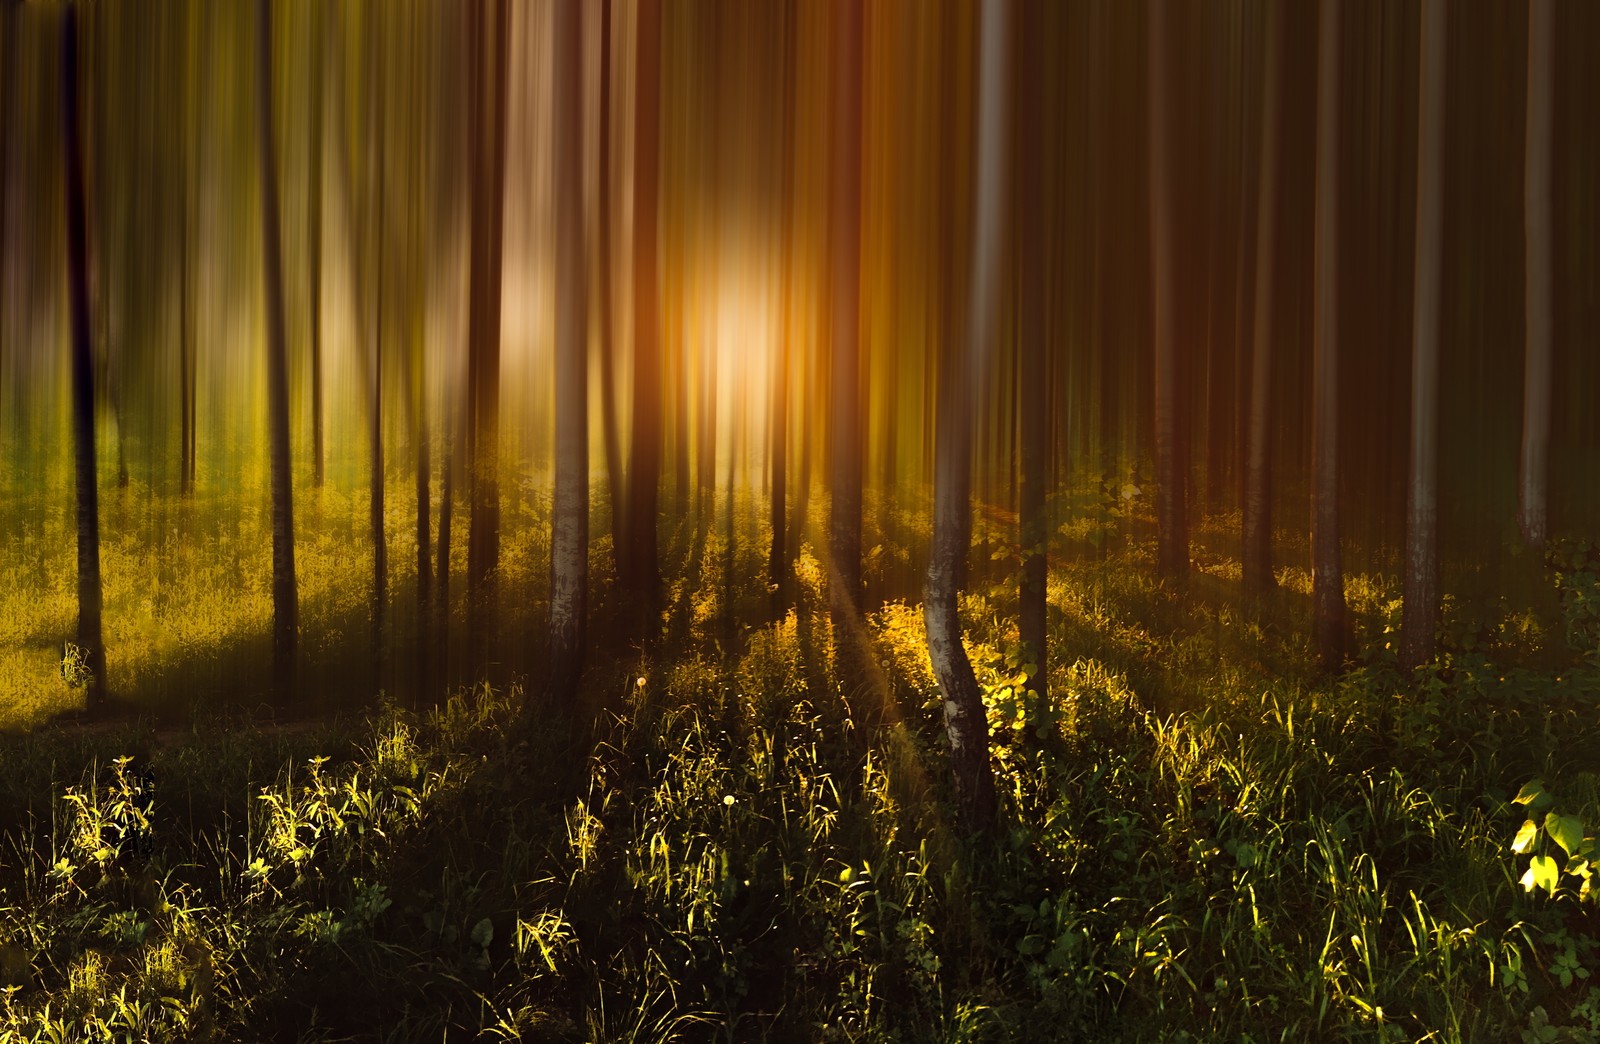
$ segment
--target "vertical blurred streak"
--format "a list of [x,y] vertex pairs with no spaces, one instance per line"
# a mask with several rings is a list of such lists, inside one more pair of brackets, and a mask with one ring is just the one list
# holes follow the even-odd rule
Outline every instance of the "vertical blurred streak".
[[3,452],[4,436],[5,375],[7,366],[8,326],[11,316],[8,295],[10,281],[7,260],[10,255],[8,215],[12,181],[10,169],[12,136],[15,122],[12,113],[17,82],[22,78],[15,60],[15,38],[20,29],[17,24],[20,2],[0,0],[0,452]]
[[1265,9],[1264,54],[1256,227],[1253,338],[1250,373],[1242,547],[1243,582],[1247,590],[1261,594],[1276,585],[1272,565],[1271,476],[1272,455],[1270,446],[1272,362],[1278,170],[1278,127],[1284,15],[1270,1]]
[[611,519],[613,557],[620,577],[623,552],[627,544],[625,507],[623,500],[625,480],[618,427],[612,281],[612,248],[613,222],[611,134],[612,128],[611,100],[612,24],[613,0],[600,0],[598,129],[596,263],[598,330],[598,349],[600,357],[600,392],[604,449],[606,456],[608,501]]
[[660,295],[658,280],[658,238],[661,60],[661,0],[638,0],[634,176],[634,336],[633,411],[627,499],[629,552],[626,584],[636,597],[642,623],[658,604],[660,583],[657,556],[657,522],[661,450],[661,362]]
[[771,492],[770,499],[771,540],[768,563],[772,615],[777,619],[789,603],[789,545],[786,541],[789,387],[793,332],[793,256],[795,233],[795,209],[794,194],[796,151],[796,104],[797,14],[795,2],[783,4],[781,22],[781,144],[778,151],[780,167],[777,205],[782,207],[778,270],[779,311],[776,352],[772,373],[770,425]]
[[1520,465],[1520,526],[1523,538],[1532,548],[1541,548],[1548,536],[1548,464],[1553,386],[1553,239],[1552,200],[1555,20],[1553,0],[1529,0],[1524,186],[1525,230],[1525,348],[1523,426]]
[[587,261],[583,239],[582,62],[582,20],[578,0],[554,0],[553,55],[554,136],[552,151],[556,233],[555,282],[555,450],[554,529],[551,550],[551,698],[568,703],[576,694],[583,667],[587,596],[589,504],[587,355]]
[[270,0],[257,0],[257,108],[266,323],[267,327],[268,425],[273,532],[274,696],[280,707],[291,698],[294,677],[298,619],[294,556],[285,318],[279,202],[272,110],[272,8]]
[[1158,563],[1161,574],[1179,580],[1187,576],[1189,564],[1186,503],[1188,453],[1180,420],[1179,365],[1174,328],[1173,244],[1168,80],[1168,6],[1166,0],[1152,0],[1148,7],[1148,91],[1150,198],[1150,253],[1155,382],[1154,394],[1158,525]]
[[835,0],[833,54],[836,70],[833,87],[831,210],[829,255],[831,268],[829,425],[831,509],[829,523],[830,593],[837,635],[843,635],[861,603],[861,403],[859,367],[863,69],[863,0]]
[[91,713],[103,706],[105,694],[105,663],[102,635],[103,596],[100,570],[98,497],[94,413],[94,379],[89,300],[84,161],[80,121],[78,62],[78,12],[75,3],[64,6],[62,30],[61,109],[64,163],[69,303],[71,326],[72,399],[76,497],[78,616],[76,638],[88,672],[86,701]]
[[373,687],[381,690],[384,658],[384,623],[387,607],[387,547],[385,527],[385,476],[383,434],[383,342],[385,325],[384,300],[386,267],[385,235],[387,223],[386,191],[388,163],[386,153],[386,95],[387,47],[381,40],[376,25],[367,24],[369,53],[365,73],[372,80],[367,95],[368,103],[376,112],[376,142],[368,163],[376,167],[376,186],[373,207],[376,229],[374,325],[370,359],[369,461],[370,465],[369,518],[373,548],[372,637]]
[[1439,362],[1443,218],[1443,163],[1447,10],[1445,0],[1423,0],[1421,10],[1421,62],[1419,78],[1418,148],[1410,454],[1401,666],[1411,670],[1433,658],[1439,616],[1437,535]]
[[309,352],[313,455],[313,485],[321,489],[325,476],[323,370],[321,328],[323,115],[324,103],[324,53],[328,22],[335,8],[330,4],[323,7],[321,25],[317,25],[317,11],[313,9],[310,30],[312,41],[310,57],[311,73],[309,96],[308,202]]
[[1314,240],[1315,244],[1313,382],[1313,519],[1312,532],[1314,623],[1315,641],[1323,668],[1334,671],[1344,662],[1348,646],[1345,599],[1339,536],[1338,471],[1338,264],[1339,252],[1337,214],[1338,176],[1339,0],[1319,0]]
[[192,497],[196,476],[196,426],[195,401],[196,379],[194,266],[193,261],[198,185],[194,172],[198,166],[199,113],[197,62],[198,4],[185,4],[182,84],[183,152],[179,160],[180,256],[180,345],[179,403],[180,419],[180,496]]

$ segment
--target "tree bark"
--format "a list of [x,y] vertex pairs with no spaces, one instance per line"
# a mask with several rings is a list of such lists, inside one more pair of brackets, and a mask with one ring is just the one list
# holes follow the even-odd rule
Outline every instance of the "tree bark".
[[963,643],[958,607],[961,566],[969,550],[973,406],[990,351],[999,299],[1002,258],[1006,104],[1007,5],[1003,0],[984,0],[981,11],[979,74],[977,173],[974,188],[974,249],[970,273],[969,327],[957,351],[945,353],[950,365],[940,381],[942,403],[936,437],[934,528],[924,615],[933,670],[944,698],[944,716],[951,749],[955,801],[963,826],[971,832],[987,830],[993,823],[996,802],[985,707]]
[[634,335],[633,410],[627,497],[628,585],[636,597],[641,624],[649,630],[648,620],[660,602],[657,530],[661,460],[662,371],[659,306],[658,245],[661,26],[660,0],[641,0],[638,4],[634,178]]
[[1418,153],[1410,457],[1411,463],[1407,519],[1406,562],[1400,660],[1405,669],[1412,670],[1433,658],[1439,617],[1437,523],[1438,492],[1437,487],[1440,306],[1442,257],[1446,34],[1446,6],[1444,0],[1422,0],[1422,49],[1419,79]]
[[1049,59],[1040,23],[1041,0],[1022,0],[1020,37],[1027,52],[1022,60],[1021,106],[1019,140],[1036,146],[1018,155],[1020,196],[1017,226],[1021,238],[1020,271],[1018,404],[1020,427],[1019,537],[1023,556],[1019,593],[1019,629],[1024,661],[1035,669],[1026,685],[1040,702],[1048,696],[1047,591],[1049,525],[1045,512],[1046,488],[1050,481],[1046,325],[1045,177],[1042,154],[1044,75]]
[[1174,331],[1174,295],[1172,269],[1172,198],[1169,147],[1170,134],[1167,97],[1168,13],[1166,0],[1150,0],[1148,53],[1151,274],[1155,383],[1154,401],[1157,485],[1158,569],[1163,576],[1179,580],[1187,576],[1189,565],[1186,500],[1187,496],[1188,445],[1182,427],[1179,393],[1179,363]]
[[76,5],[67,5],[63,10],[61,88],[71,346],[73,422],[76,499],[78,615],[76,637],[86,677],[86,705],[92,714],[103,706],[105,695],[105,660],[102,636],[103,595],[100,566],[93,351],[91,341],[84,165],[78,79],[78,13]]
[[1529,0],[1529,26],[1524,198],[1525,208],[1525,377],[1520,474],[1520,526],[1524,542],[1536,549],[1542,548],[1548,537],[1548,462],[1553,386],[1553,256],[1552,175],[1555,27],[1554,0]]
[[1279,100],[1283,44],[1283,14],[1271,3],[1265,9],[1264,77],[1257,205],[1253,334],[1249,383],[1249,402],[1242,544],[1244,588],[1254,594],[1264,594],[1276,587],[1272,563],[1271,466],[1272,370],[1276,228],[1278,197],[1278,144]]
[[323,403],[321,321],[323,116],[324,100],[324,53],[327,19],[336,9],[328,4],[321,32],[314,25],[311,31],[314,43],[311,56],[310,119],[308,161],[308,198],[310,394],[311,398],[314,487],[321,489],[325,478],[324,411]]
[[298,624],[297,587],[295,574],[288,404],[287,361],[279,200],[272,109],[272,12],[270,0],[257,0],[257,105],[267,347],[269,460],[272,507],[274,638],[274,694],[279,706],[287,704],[293,694]]
[[1338,166],[1339,0],[1320,0],[1316,138],[1314,334],[1313,361],[1313,590],[1315,643],[1323,669],[1335,670],[1343,665],[1348,652],[1346,609],[1339,535],[1338,474],[1338,341],[1337,288],[1338,234],[1337,217]]
[[[376,110],[377,130],[374,157],[377,182],[373,207],[376,229],[374,324],[370,366],[369,455],[370,471],[369,494],[369,521],[373,552],[373,590],[372,645],[374,690],[381,689],[383,678],[385,622],[388,601],[387,578],[387,547],[385,525],[385,474],[383,432],[383,364],[385,265],[385,235],[387,223],[386,192],[386,117],[385,64],[378,53],[373,53],[368,64],[368,75],[375,79],[373,105]],[[369,41],[376,43],[375,30],[369,26]],[[373,52],[381,52],[384,48],[374,45]]]
[[612,281],[612,238],[613,234],[611,134],[612,0],[600,0],[600,30],[599,65],[596,263],[598,329],[598,349],[600,357],[600,393],[613,555],[619,581],[623,572],[623,560],[627,544],[624,469],[618,423]]
[[852,643],[861,601],[861,405],[859,355],[864,12],[860,0],[835,0],[833,60],[837,63],[832,108],[832,154],[830,248],[830,376],[828,413],[830,500],[829,528],[830,599],[837,655]]
[[582,56],[582,15],[578,0],[556,0],[554,10],[554,106],[553,181],[556,217],[555,399],[556,403],[554,517],[551,559],[551,697],[569,702],[576,694],[583,667],[587,593],[588,523],[587,260],[583,243]]

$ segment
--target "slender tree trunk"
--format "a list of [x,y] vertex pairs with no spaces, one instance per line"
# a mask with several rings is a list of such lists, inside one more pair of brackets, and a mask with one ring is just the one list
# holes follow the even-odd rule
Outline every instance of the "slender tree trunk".
[[1548,537],[1548,461],[1553,385],[1553,256],[1552,175],[1555,27],[1554,0],[1529,0],[1529,32],[1524,194],[1525,212],[1525,377],[1520,476],[1520,527],[1524,541],[1535,549],[1542,548]]
[[1440,292],[1442,262],[1446,31],[1445,0],[1421,0],[1422,42],[1420,89],[1413,345],[1410,475],[1407,521],[1406,560],[1400,661],[1410,671],[1431,659],[1434,653],[1439,614],[1437,524],[1437,488]]
[[297,588],[295,576],[288,401],[287,362],[279,200],[272,109],[272,10],[270,0],[257,0],[257,110],[264,256],[265,308],[267,328],[268,424],[273,529],[274,695],[280,707],[291,699],[294,680],[298,623]]
[[1313,372],[1313,588],[1315,642],[1323,668],[1334,671],[1344,663],[1348,650],[1346,612],[1339,533],[1338,478],[1338,286],[1336,266],[1339,254],[1337,217],[1338,169],[1339,0],[1320,0],[1316,146],[1315,227],[1315,324]]
[[582,15],[578,0],[556,0],[554,11],[554,111],[553,180],[556,217],[556,290],[555,397],[556,401],[554,527],[551,556],[551,696],[567,703],[576,695],[583,667],[586,615],[589,502],[587,351],[587,260],[583,243],[582,56]]
[[829,462],[831,504],[829,523],[830,597],[837,650],[843,651],[856,624],[861,602],[861,398],[859,361],[863,73],[864,11],[860,0],[836,0],[834,7],[834,60],[837,64],[833,98],[830,309]]
[[936,438],[934,531],[924,615],[934,673],[944,698],[944,717],[950,742],[956,804],[964,828],[980,832],[992,826],[996,803],[986,712],[963,642],[958,607],[961,566],[969,551],[973,406],[989,357],[998,307],[1003,248],[1007,56],[1007,6],[1004,0],[985,0],[981,10],[977,168],[975,189],[974,254],[971,264],[969,328],[957,352],[947,352],[948,371],[940,380],[942,404]]
[[[324,100],[324,53],[327,19],[320,30],[313,25],[312,32],[310,119],[308,160],[308,204],[310,381],[314,487],[321,489],[325,476],[324,417],[322,371],[321,315],[323,118]],[[335,7],[328,4],[325,17],[331,17]]]
[[597,227],[596,297],[599,326],[600,392],[613,553],[619,580],[623,574],[622,562],[627,544],[624,493],[625,478],[618,421],[613,313],[612,254],[613,218],[612,209],[611,150],[612,0],[600,0],[600,46],[598,116]]
[[[383,436],[383,343],[385,320],[384,300],[385,280],[385,235],[387,223],[386,190],[386,118],[385,63],[375,52],[369,58],[368,75],[376,80],[373,104],[376,109],[377,128],[374,161],[377,179],[373,211],[375,216],[376,234],[374,323],[370,365],[369,455],[370,471],[369,494],[369,518],[373,552],[372,634],[373,686],[381,690],[383,676],[385,621],[388,603],[387,578],[387,546],[385,526],[385,470]],[[378,53],[382,49],[375,45],[372,50]],[[375,34],[367,39],[375,42]]]
[[627,496],[629,559],[628,583],[637,601],[641,622],[648,620],[660,601],[657,530],[661,460],[662,371],[658,263],[658,217],[661,60],[660,0],[642,0],[638,3],[634,179],[634,354],[632,427]]
[[1020,272],[1018,412],[1020,424],[1019,536],[1023,554],[1019,596],[1019,629],[1025,662],[1035,667],[1027,686],[1041,702],[1048,696],[1047,589],[1049,526],[1045,511],[1046,488],[1050,481],[1046,325],[1045,175],[1041,145],[1046,140],[1042,110],[1048,56],[1041,27],[1042,0],[1022,0],[1020,36],[1027,53],[1022,58],[1020,142],[1031,143],[1035,148],[1018,151],[1020,199],[1017,227],[1021,237]]
[[472,154],[472,188],[471,196],[472,252],[470,283],[468,376],[471,447],[471,501],[467,572],[469,629],[478,671],[486,669],[496,590],[495,576],[499,550],[500,507],[498,491],[499,461],[500,335],[507,61],[510,9],[507,0],[478,0],[474,5],[473,61],[471,67],[474,78],[469,137]]
[[76,639],[87,675],[86,705],[94,713],[103,706],[105,695],[105,660],[102,636],[102,586],[100,568],[93,350],[91,340],[84,168],[78,77],[78,13],[76,5],[67,5],[63,11],[61,85],[69,297],[71,328],[72,394],[76,497],[78,617]]
[[1187,441],[1182,430],[1178,352],[1176,347],[1172,261],[1172,198],[1169,148],[1167,0],[1151,0],[1148,9],[1150,21],[1148,37],[1151,271],[1155,383],[1155,428],[1157,480],[1158,568],[1162,575],[1180,580],[1187,576],[1189,565],[1187,525]]
[[1246,590],[1260,595],[1276,586],[1272,563],[1271,479],[1271,449],[1270,444],[1274,285],[1278,183],[1278,101],[1281,77],[1283,13],[1270,3],[1265,10],[1264,76],[1257,204],[1253,337],[1250,372],[1245,489],[1243,508],[1243,577]]

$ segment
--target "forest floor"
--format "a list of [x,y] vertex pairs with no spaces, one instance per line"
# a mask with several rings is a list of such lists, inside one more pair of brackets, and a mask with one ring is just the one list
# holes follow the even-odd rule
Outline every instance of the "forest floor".
[[[1399,603],[1383,579],[1351,578],[1365,654],[1337,679],[1316,675],[1303,636],[1306,577],[1286,568],[1278,596],[1259,604],[1237,594],[1237,565],[1199,533],[1196,574],[1181,591],[1152,579],[1150,548],[1137,540],[1069,558],[1051,570],[1049,699],[1030,696],[1014,634],[1014,548],[979,528],[992,568],[975,570],[962,611],[989,714],[1001,813],[992,834],[961,837],[950,814],[944,735],[917,605],[893,600],[865,617],[877,681],[836,677],[819,565],[803,552],[794,611],[761,624],[765,594],[756,539],[732,554],[713,528],[698,535],[700,571],[674,562],[660,645],[593,660],[583,707],[553,707],[518,684],[469,687],[425,710],[385,703],[288,721],[231,709],[46,725],[0,739],[0,1039],[28,1040],[383,1039],[730,1040],[1600,1040],[1600,907],[1591,888],[1600,810],[1600,599],[1594,555],[1570,548],[1550,576],[1555,615],[1452,603],[1438,661],[1406,679],[1387,650]],[[916,574],[911,554],[884,538],[869,557],[869,581]]]

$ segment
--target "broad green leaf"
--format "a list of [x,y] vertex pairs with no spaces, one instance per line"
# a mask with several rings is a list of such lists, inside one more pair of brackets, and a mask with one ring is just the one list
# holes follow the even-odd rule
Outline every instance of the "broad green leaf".
[[1514,800],[1514,803],[1527,805],[1530,810],[1538,810],[1550,804],[1552,799],[1544,787],[1542,780],[1536,778],[1523,786]]
[[1519,830],[1513,842],[1512,851],[1517,854],[1522,854],[1528,851],[1538,836],[1538,825],[1531,819],[1525,821]]
[[1535,888],[1543,888],[1553,896],[1558,879],[1559,871],[1554,859],[1548,856],[1534,856],[1528,869],[1520,880],[1525,890],[1532,892]]
[[1573,854],[1583,840],[1583,822],[1576,816],[1561,816],[1551,812],[1545,819],[1545,830],[1554,841],[1568,854]]

